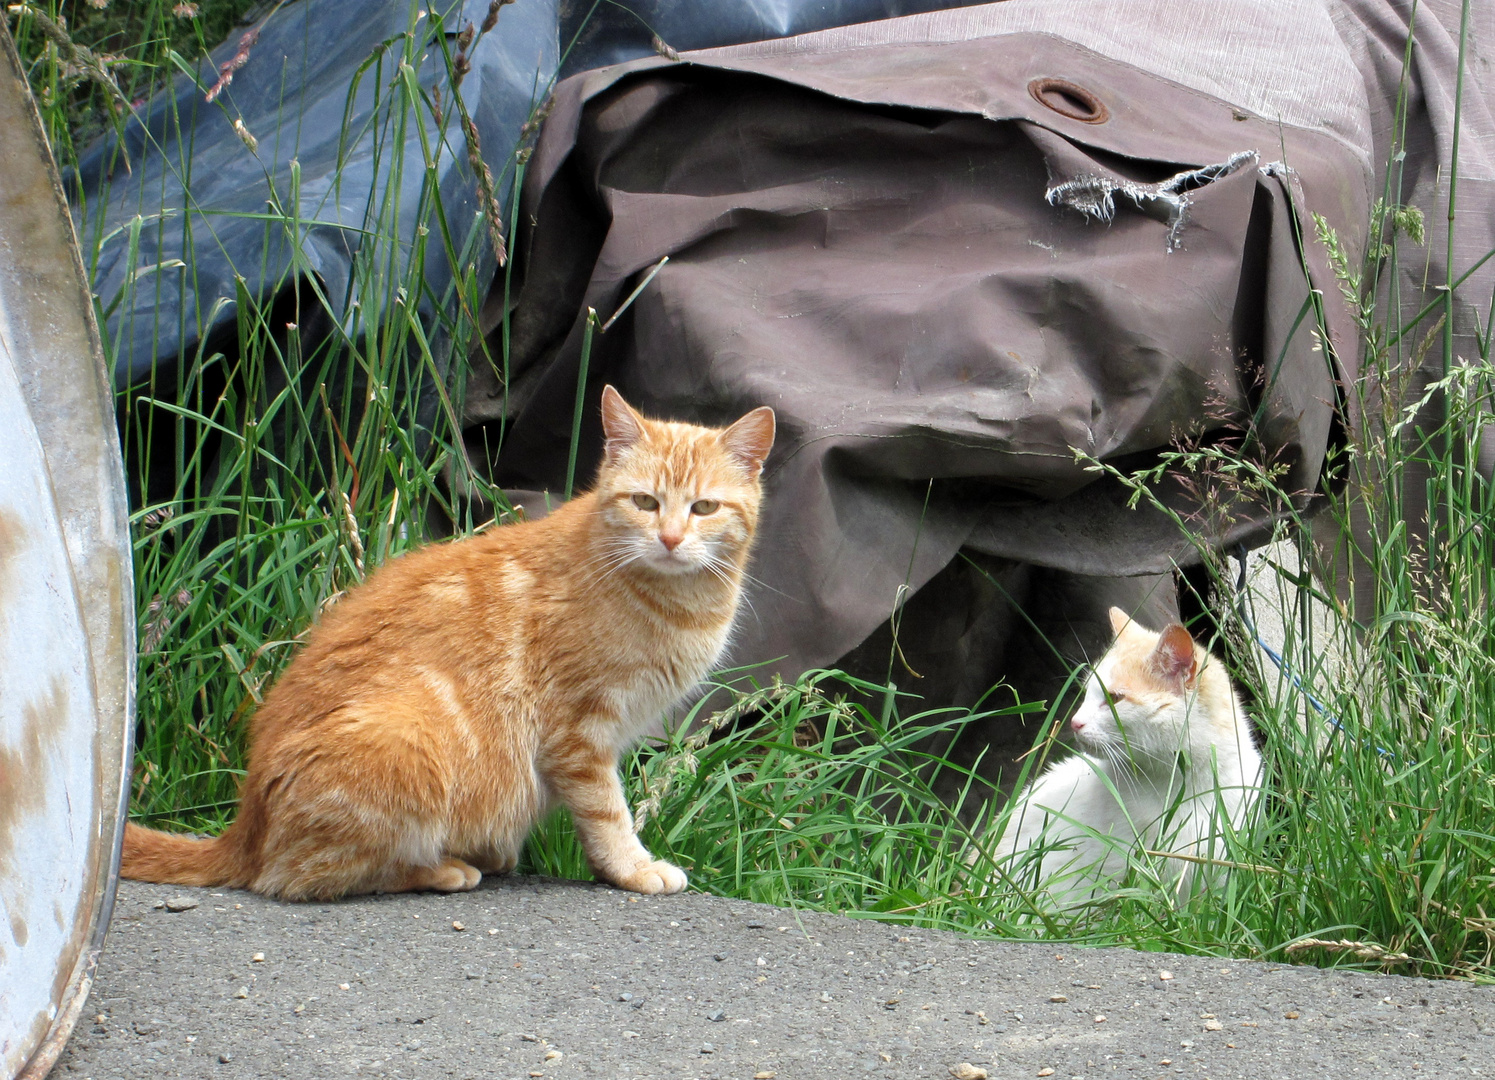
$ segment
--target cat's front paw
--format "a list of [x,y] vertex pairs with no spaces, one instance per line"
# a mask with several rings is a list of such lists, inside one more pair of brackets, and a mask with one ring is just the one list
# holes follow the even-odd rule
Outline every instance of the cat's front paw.
[[687,887],[688,880],[684,871],[670,863],[660,860],[656,860],[639,865],[626,875],[621,875],[615,884],[626,890],[650,895],[679,893]]

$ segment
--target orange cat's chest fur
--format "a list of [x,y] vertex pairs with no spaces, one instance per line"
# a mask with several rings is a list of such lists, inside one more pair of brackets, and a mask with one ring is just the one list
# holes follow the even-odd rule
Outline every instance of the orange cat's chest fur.
[[351,892],[471,888],[481,873],[512,868],[530,827],[554,800],[569,806],[589,859],[600,877],[642,892],[676,891],[686,883],[679,869],[652,859],[635,838],[617,774],[618,755],[710,669],[727,643],[757,518],[760,470],[774,433],[772,411],[760,408],[724,430],[645,421],[609,389],[603,398],[608,451],[596,489],[537,521],[499,528],[477,538],[431,547],[392,561],[329,610],[255,715],[239,819],[218,841],[197,841],[131,826],[126,832],[125,876],[190,884],[232,884],[291,898],[332,897]]

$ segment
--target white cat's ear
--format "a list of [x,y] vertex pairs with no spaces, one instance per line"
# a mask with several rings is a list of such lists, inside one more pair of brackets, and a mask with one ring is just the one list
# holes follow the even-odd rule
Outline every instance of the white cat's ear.
[[1158,673],[1170,681],[1187,685],[1193,682],[1198,669],[1194,642],[1186,627],[1176,623],[1167,627],[1162,633],[1152,659],[1153,665]]
[[730,454],[748,469],[751,475],[755,477],[759,474],[774,442],[776,427],[776,420],[773,408],[762,406],[749,412],[725,430],[721,436],[723,445]]
[[624,453],[643,438],[642,418],[623,398],[611,384],[604,386],[601,402],[602,421],[605,438],[605,456],[610,463],[616,463]]
[[1113,630],[1113,634],[1119,636],[1124,628],[1132,621],[1130,616],[1121,608],[1113,606],[1109,610],[1109,618]]

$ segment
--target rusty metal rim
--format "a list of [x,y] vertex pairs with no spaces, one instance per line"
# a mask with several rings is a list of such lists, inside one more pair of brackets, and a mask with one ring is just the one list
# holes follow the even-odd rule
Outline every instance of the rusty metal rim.
[[[29,177],[37,193],[22,197],[43,242],[27,252],[26,267],[49,286],[48,298],[55,306],[45,314],[47,335],[63,362],[18,373],[33,410],[43,400],[46,423],[37,423],[49,469],[55,508],[67,542],[66,556],[80,605],[86,605],[84,636],[97,713],[95,752],[99,754],[98,829],[86,870],[94,894],[84,917],[90,921],[49,1028],[20,1069],[16,1080],[40,1080],[53,1068],[85,1006],[112,913],[119,876],[121,845],[130,794],[129,771],[133,756],[134,682],[134,606],[124,477],[114,419],[113,400],[87,278],[67,204],[21,61],[6,23],[0,19],[0,99],[10,120],[9,145],[15,170]],[[38,314],[22,305],[20,321],[34,324]],[[110,568],[118,575],[113,591],[105,587]],[[65,418],[67,439],[59,439],[59,417]],[[27,142],[35,152],[20,149]]]
[[[14,1080],[44,1080],[65,1047],[88,999],[92,982],[112,917],[119,881],[124,827],[127,820],[130,795],[129,778],[133,755],[133,740],[127,737],[120,775],[120,792],[116,808],[114,833],[104,887],[88,947],[79,958],[69,979],[70,991],[52,1027]],[[130,711],[133,716],[133,694]]]
[[[112,917],[120,876],[123,834],[127,818],[131,791],[130,778],[133,756],[133,738],[127,737],[124,741],[122,760],[119,771],[120,781],[115,810],[115,821],[104,887],[88,947],[79,958],[69,979],[70,991],[52,1027],[15,1080],[44,1080],[65,1047],[88,999],[92,982]],[[133,683],[129,689],[129,717],[134,717]],[[7,46],[13,47],[8,32],[3,39]]]

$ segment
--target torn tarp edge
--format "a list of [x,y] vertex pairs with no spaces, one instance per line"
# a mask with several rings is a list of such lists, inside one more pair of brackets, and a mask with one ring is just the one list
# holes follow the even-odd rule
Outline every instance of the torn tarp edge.
[[1230,156],[1226,161],[1180,172],[1160,182],[1146,184],[1110,175],[1104,176],[1082,174],[1048,189],[1044,196],[1051,205],[1067,205],[1092,218],[1110,223],[1115,213],[1114,195],[1118,192],[1127,196],[1142,210],[1161,210],[1168,231],[1166,251],[1171,252],[1177,248],[1190,203],[1189,191],[1236,172],[1247,163],[1254,163],[1260,158],[1256,150],[1243,150]]

